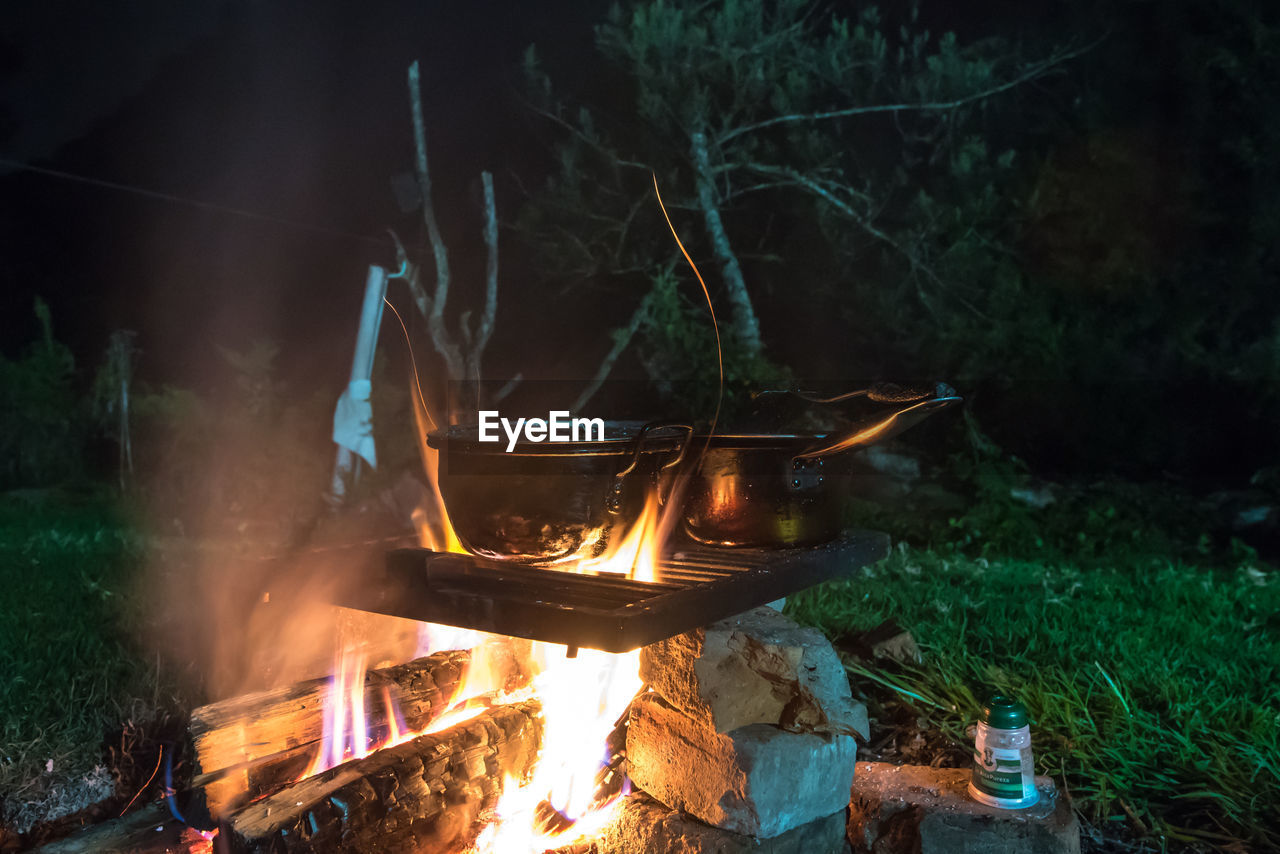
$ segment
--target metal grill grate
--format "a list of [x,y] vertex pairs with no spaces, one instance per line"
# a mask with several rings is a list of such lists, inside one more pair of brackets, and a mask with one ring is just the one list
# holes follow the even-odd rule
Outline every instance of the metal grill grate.
[[705,625],[852,572],[888,555],[889,537],[876,532],[850,531],[831,544],[805,549],[767,550],[694,547],[675,551],[660,563],[657,582],[647,583],[609,574],[591,575],[421,549],[401,549],[388,553],[384,575],[341,604],[377,613],[489,632],[614,652],[624,652]]

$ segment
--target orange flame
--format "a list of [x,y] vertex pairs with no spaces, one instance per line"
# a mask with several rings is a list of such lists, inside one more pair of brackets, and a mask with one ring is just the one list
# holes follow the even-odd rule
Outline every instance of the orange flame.
[[[424,734],[442,731],[477,716],[496,702],[515,702],[527,698],[529,691],[504,693],[491,654],[495,649],[491,636],[481,636],[485,639],[474,646],[470,662],[456,691],[446,704],[445,711],[417,730],[408,729],[388,686],[382,686],[378,699],[382,713],[378,720],[385,721],[385,730],[374,731],[366,705],[368,701],[365,682],[367,655],[357,647],[345,647],[338,657],[324,705],[323,734],[316,756],[300,779],[304,779],[351,760],[364,757],[377,750],[398,745]],[[449,627],[431,625],[428,634],[434,629],[440,637],[450,637]],[[459,648],[451,645],[443,648]]]
[[[620,787],[602,799],[597,782],[609,759],[607,744],[615,726],[642,685],[639,675],[639,650],[617,655],[583,648],[571,659],[562,645],[538,642],[533,645],[533,656],[540,669],[532,682],[533,694],[541,702],[543,719],[542,743],[537,763],[529,781],[506,778],[494,821],[482,832],[473,849],[479,854],[533,854],[566,845],[600,830],[611,818],[626,790]],[[674,503],[661,506],[655,488],[647,494],[643,510],[632,527],[599,558],[580,561],[567,570],[590,574],[617,573],[639,581],[656,581],[658,562]]]
[[[345,647],[337,659],[325,713],[324,740],[307,776],[379,749],[400,744],[425,733],[442,731],[479,715],[493,703],[536,698],[542,706],[542,741],[538,760],[529,780],[507,779],[492,822],[475,843],[476,854],[535,853],[567,844],[598,831],[608,822],[626,790],[617,785],[602,796],[598,781],[611,757],[606,755],[610,734],[642,685],[639,675],[639,650],[617,655],[583,648],[571,659],[562,645],[539,642],[531,644],[530,663],[534,675],[529,689],[505,695],[489,651],[497,651],[505,640],[485,633],[424,623],[419,634],[419,655],[449,649],[471,649],[471,661],[459,690],[448,704],[447,711],[416,732],[405,727],[391,692],[385,686],[373,702],[380,702],[386,725],[376,745],[365,706],[365,655],[361,649]],[[677,503],[660,504],[656,488],[649,491],[637,520],[599,557],[562,565],[558,569],[589,574],[614,573],[639,581],[655,581],[662,545]]]
[[624,575],[633,580],[655,581],[658,554],[662,544],[659,534],[659,524],[662,514],[656,490],[649,490],[642,511],[628,532],[600,557],[582,560],[570,570],[586,574],[610,573]]
[[[617,785],[603,791],[598,782],[613,757],[606,755],[610,738],[632,699],[643,688],[639,675],[639,650],[617,655],[583,648],[571,659],[563,645],[533,642],[529,660],[534,674],[529,689],[506,695],[486,652],[498,639],[484,633],[424,623],[419,636],[418,656],[448,649],[471,649],[471,662],[462,684],[445,713],[416,733],[405,727],[390,691],[384,688],[380,697],[387,723],[385,740],[372,746],[364,706],[364,657],[358,650],[344,650],[337,663],[325,721],[325,741],[309,774],[371,751],[454,726],[483,712],[492,702],[512,702],[532,696],[541,702],[543,731],[539,757],[529,780],[506,779],[494,818],[473,847],[477,854],[536,854],[595,833],[609,821],[626,789]],[[677,518],[678,500],[661,501],[656,486],[650,489],[637,520],[598,557],[587,558],[605,532],[595,532],[577,558],[562,562],[555,569],[588,574],[619,574],[636,581],[655,582],[662,547]],[[427,505],[414,514],[422,544],[432,550],[465,553],[449,521],[438,486],[439,452],[428,446],[425,436],[434,423],[419,392],[414,408],[420,450],[429,486]]]
[[[492,635],[423,622],[419,633],[417,657],[437,651],[463,649],[474,651],[456,695],[450,699],[445,712],[419,731],[409,730],[389,689],[383,687],[380,697],[386,733],[372,733],[368,716],[365,680],[367,656],[364,650],[354,646],[345,647],[337,653],[330,689],[324,702],[322,739],[317,754],[302,778],[309,777],[349,760],[361,758],[378,749],[403,743],[427,732],[436,732],[479,714],[487,705],[472,702],[475,697],[502,691],[490,659]],[[414,510],[413,518],[422,546],[438,552],[465,553],[448,516],[439,487],[439,451],[429,446],[426,434],[437,425],[427,408],[414,360],[414,379],[417,395],[412,397],[417,439],[427,484],[425,504]],[[408,344],[408,332],[393,304],[387,302],[402,326]]]
[[369,753],[369,736],[364,704],[364,690],[366,657],[351,647],[346,647],[338,655],[327,698],[324,705],[323,730],[321,744],[316,756],[303,778],[309,777],[342,763],[348,759],[363,757]]
[[427,434],[434,423],[422,400],[417,398],[413,407],[420,454],[423,464],[428,486],[427,506],[417,508],[412,515],[423,547],[439,552],[466,553],[452,526],[438,485],[439,451],[427,444]]

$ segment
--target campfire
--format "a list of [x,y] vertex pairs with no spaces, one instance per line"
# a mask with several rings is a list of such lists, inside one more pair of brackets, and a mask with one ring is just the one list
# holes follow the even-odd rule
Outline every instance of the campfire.
[[839,658],[819,632],[799,628],[765,603],[884,557],[888,543],[883,535],[840,531],[839,472],[823,458],[879,440],[958,400],[946,385],[918,389],[879,386],[815,404],[858,399],[868,412],[838,436],[697,434],[690,423],[602,424],[598,436],[548,449],[534,436],[499,449],[456,428],[436,431],[422,399],[415,408],[429,489],[415,515],[421,547],[391,551],[382,571],[365,574],[333,604],[419,626],[416,655],[409,663],[377,662],[357,635],[342,641],[330,677],[205,706],[191,717],[198,786],[225,850],[256,851],[625,852],[645,850],[734,850],[767,839],[775,850],[841,851],[858,738],[867,738],[866,710],[853,701]]
[[[828,548],[731,551],[669,542],[675,527],[654,481],[626,529],[587,537],[576,555],[546,568],[466,555],[433,483],[428,505],[417,514],[423,548],[392,552],[383,578],[368,578],[354,604],[366,611],[419,619],[416,657],[404,664],[373,663],[358,638],[343,641],[329,676],[196,709],[191,722],[198,784],[218,829],[215,845],[234,851],[408,851],[493,852],[598,851],[612,837],[615,850],[638,850],[636,837],[662,825],[656,818],[681,809],[730,834],[772,838],[844,809],[849,784],[822,780],[826,797],[811,793],[798,811],[793,801],[794,770],[775,769],[772,780],[750,778],[757,753],[774,764],[800,747],[807,764],[853,769],[854,733],[865,731],[834,652],[816,632],[795,627],[774,611],[753,606],[882,556],[886,543],[875,535],[847,538]],[[449,608],[459,596],[473,598],[439,620],[422,620],[422,608]],[[624,614],[613,634],[601,631],[599,616]],[[689,756],[671,756],[670,743],[694,744]],[[646,779],[647,794],[632,789],[632,779]],[[546,578],[555,579],[548,588],[530,588]],[[527,620],[529,607],[547,611]],[[458,579],[482,582],[471,590]]]

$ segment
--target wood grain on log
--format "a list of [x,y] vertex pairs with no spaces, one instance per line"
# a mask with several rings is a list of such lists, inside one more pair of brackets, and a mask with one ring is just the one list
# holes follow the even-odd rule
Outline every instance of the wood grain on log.
[[495,707],[449,730],[423,735],[405,743],[338,766],[246,806],[228,817],[221,828],[233,852],[400,852],[405,851],[456,852],[468,847],[491,814],[506,776],[525,778],[533,769],[541,737],[540,707],[534,700]]
[[41,854],[209,854],[213,847],[194,830],[175,819],[164,802],[158,802],[143,807],[120,818],[90,826],[68,838],[53,842],[38,849]]
[[[192,714],[189,730],[195,754],[193,787],[203,787],[207,809],[214,818],[222,816],[246,800],[260,796],[298,779],[314,759],[324,732],[324,705],[330,691],[330,679],[313,679],[279,689],[240,696],[198,708]],[[445,710],[457,694],[472,657],[468,651],[446,651],[391,667],[368,671],[365,676],[365,711],[370,733],[379,734],[389,729],[384,692],[395,701],[408,730],[420,730]],[[521,684],[525,678],[517,654],[503,655],[487,650],[486,660],[499,670],[496,683],[508,688]]]

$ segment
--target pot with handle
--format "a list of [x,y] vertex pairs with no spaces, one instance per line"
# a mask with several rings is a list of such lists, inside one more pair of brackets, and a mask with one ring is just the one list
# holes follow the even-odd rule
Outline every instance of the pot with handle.
[[692,445],[694,455],[701,451],[696,468],[680,488],[684,531],[694,539],[707,544],[744,547],[794,547],[816,545],[833,539],[841,532],[850,473],[841,455],[889,439],[941,410],[962,400],[949,386],[939,383],[927,388],[883,385],[827,399],[786,392],[810,403],[838,404],[861,399],[885,406],[860,418],[851,428],[830,436],[778,435],[730,435],[694,438]]
[[647,488],[662,472],[680,464],[693,431],[687,423],[663,422],[606,422],[603,439],[550,444],[520,441],[508,452],[504,443],[479,442],[476,426],[457,426],[428,435],[428,444],[440,452],[438,484],[453,530],[468,552],[488,557],[543,564],[582,555],[593,543],[637,517]]
[[960,399],[946,384],[922,388],[882,385],[824,400],[788,392],[774,393],[821,405],[865,405],[852,427],[832,435],[771,433],[694,436],[690,424],[679,422],[607,422],[603,440],[551,444],[519,441],[509,453],[501,444],[479,442],[474,425],[430,433],[427,444],[440,451],[439,488],[456,535],[469,552],[483,556],[544,564],[598,553],[614,531],[627,532],[637,518],[648,490],[658,488],[669,512],[680,512],[684,531],[695,540],[715,545],[776,548],[814,545],[833,539],[841,530],[848,483],[847,452],[886,440]]

